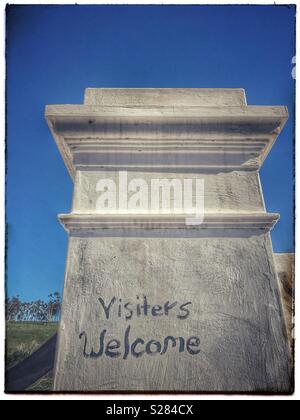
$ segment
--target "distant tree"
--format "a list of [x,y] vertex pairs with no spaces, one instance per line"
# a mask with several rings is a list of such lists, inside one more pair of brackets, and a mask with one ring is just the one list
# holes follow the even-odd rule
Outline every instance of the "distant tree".
[[61,298],[59,292],[55,292],[55,293],[48,296],[49,300],[48,307],[48,320],[51,321],[56,321],[59,319],[61,308]]
[[41,322],[45,322],[58,321],[60,316],[61,308],[61,298],[59,292],[54,293],[49,295],[48,302],[41,300],[34,301],[28,302],[22,302],[18,296],[11,298],[7,298],[5,302],[6,320],[9,321],[22,321]]
[[6,301],[6,318],[9,320],[17,320],[17,319],[21,314],[22,309],[21,308],[21,303],[19,299],[19,296],[17,296],[10,299],[8,298]]

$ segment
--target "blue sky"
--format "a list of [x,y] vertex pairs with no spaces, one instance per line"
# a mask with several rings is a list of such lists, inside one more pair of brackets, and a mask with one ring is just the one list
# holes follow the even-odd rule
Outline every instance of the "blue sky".
[[248,103],[254,105],[288,105],[290,118],[264,165],[261,174],[267,211],[281,213],[281,220],[272,234],[274,250],[278,252],[293,252],[293,207],[294,81],[291,76],[292,58],[295,54],[294,31],[295,7],[280,6],[9,6],[7,17],[7,216],[8,251],[7,288],[9,296],[18,295],[24,299],[46,298],[54,290],[62,291],[67,247],[67,235],[57,221],[57,213],[69,212],[72,198],[72,183],[44,119],[44,108],[46,104],[82,103],[84,88],[90,87],[241,87],[246,89]]

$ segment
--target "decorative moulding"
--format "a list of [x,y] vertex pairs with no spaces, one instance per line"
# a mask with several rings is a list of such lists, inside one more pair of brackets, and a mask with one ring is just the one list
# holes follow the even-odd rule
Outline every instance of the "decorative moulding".
[[187,217],[190,221],[191,216],[181,215],[110,215],[85,214],[69,214],[63,214],[59,215],[59,220],[69,234],[80,231],[85,231],[87,232],[107,229],[186,229],[215,231],[222,230],[245,230],[267,232],[272,229],[279,219],[279,215],[270,213],[229,214],[205,214],[202,224],[187,224]]
[[288,117],[287,108],[282,106],[187,106],[181,105],[165,106],[131,105],[122,106],[116,105],[51,105],[46,107],[46,119],[73,180],[77,170],[120,170],[126,168],[130,170],[172,170],[177,169],[189,171],[230,170],[259,170]]

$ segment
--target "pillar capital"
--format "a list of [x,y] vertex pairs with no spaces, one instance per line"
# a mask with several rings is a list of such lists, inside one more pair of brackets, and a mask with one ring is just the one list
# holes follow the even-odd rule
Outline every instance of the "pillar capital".
[[239,89],[200,89],[123,89],[88,89],[85,96],[87,102],[83,105],[51,105],[46,107],[46,118],[67,167],[73,179],[77,170],[94,170],[98,168],[110,170],[145,170],[211,172],[241,170],[258,171],[289,116],[285,106],[246,106],[244,92]]

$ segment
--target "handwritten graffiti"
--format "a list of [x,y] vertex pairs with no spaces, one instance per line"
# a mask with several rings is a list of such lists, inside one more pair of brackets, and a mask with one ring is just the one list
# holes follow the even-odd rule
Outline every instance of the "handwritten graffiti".
[[143,315],[148,316],[150,315],[154,317],[159,316],[169,316],[170,311],[174,310],[179,309],[179,313],[177,314],[177,318],[183,320],[189,316],[190,312],[187,308],[193,302],[187,302],[181,305],[177,302],[171,302],[167,301],[162,305],[149,305],[147,296],[143,296],[143,302],[139,303],[140,298],[141,297],[137,296],[137,303],[128,302],[124,303],[122,299],[117,300],[114,296],[107,305],[101,297],[98,299],[104,311],[106,319],[110,319],[114,309],[117,313],[117,316],[120,318],[124,317],[127,320],[131,320],[135,314],[138,318]]
[[[152,356],[162,356],[172,349],[181,353],[185,352],[192,356],[200,354],[200,338],[195,336],[185,338],[181,336],[167,335],[162,339],[139,337],[133,337],[132,330],[132,326],[128,324],[122,337],[117,337],[108,340],[107,336],[112,337],[108,333],[107,329],[100,329],[99,337],[95,340],[98,342],[96,350],[93,345],[85,330],[79,334],[79,339],[83,341],[83,356],[88,359],[96,359],[105,356],[111,358],[122,358],[125,360],[130,356],[135,358],[139,358],[145,355]],[[182,304],[176,301],[172,302],[168,301],[162,304],[150,304],[146,295],[141,300],[138,295],[136,303],[124,301],[115,297],[107,302],[101,297],[97,298],[103,313],[104,319],[109,320],[112,318],[129,321],[134,318],[145,317],[167,317],[171,314],[181,321],[186,320],[190,315],[190,306],[193,302],[186,302]]]

